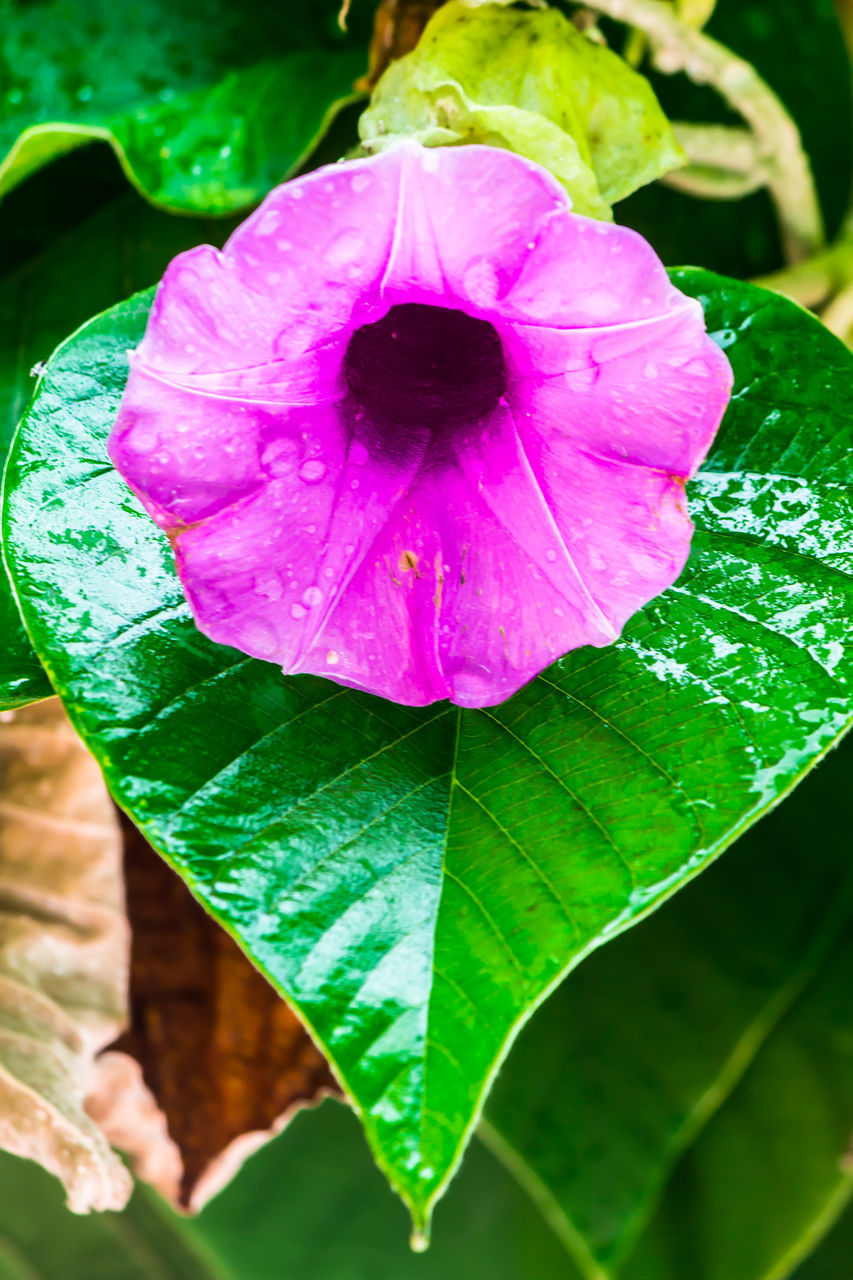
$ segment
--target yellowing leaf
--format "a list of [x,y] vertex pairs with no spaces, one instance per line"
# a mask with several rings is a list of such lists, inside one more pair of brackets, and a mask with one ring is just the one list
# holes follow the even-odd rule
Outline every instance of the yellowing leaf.
[[520,10],[489,3],[473,8],[457,0],[451,0],[434,14],[415,49],[392,64],[381,78],[359,126],[364,148],[374,152],[404,137],[414,137],[426,146],[477,143],[499,146],[522,154],[549,169],[570,193],[577,213],[610,219],[610,205],[683,162],[683,154],[647,80],[608,49],[590,40],[555,9]]
[[63,1181],[72,1211],[123,1208],[131,1192],[131,1177],[82,1107],[95,1055],[115,1036],[125,1019],[127,932],[122,909],[121,841],[118,826],[99,768],[74,733],[58,701],[52,700],[0,716],[0,1148],[36,1160]]

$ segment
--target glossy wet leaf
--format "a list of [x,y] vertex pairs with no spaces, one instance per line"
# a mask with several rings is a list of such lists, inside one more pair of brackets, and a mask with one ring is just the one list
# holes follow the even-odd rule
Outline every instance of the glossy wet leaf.
[[680,887],[791,787],[845,729],[853,716],[847,636],[850,602],[849,389],[853,356],[812,317],[774,295],[704,273],[684,271],[677,283],[700,297],[736,372],[735,397],[712,455],[689,495],[697,528],[690,564],[676,586],[633,619],[620,642],[607,649],[574,651],[500,708],[462,712],[443,704],[416,711],[306,677],[285,679],[276,668],[206,642],[193,625],[172,566],[171,549],[108,464],[104,446],[126,379],[126,354],[141,338],[151,295],[141,295],[92,322],[56,354],[18,436],[7,473],[4,507],[6,551],[34,642],[122,804],[296,1008],[359,1108],[375,1156],[422,1223],[455,1166],[494,1072],[520,1024],[578,960]]
[[83,1109],[94,1057],[120,1031],[126,1014],[127,934],[122,906],[121,840],[114,809],[97,765],[74,732],[58,699],[6,714],[0,723],[0,1148],[39,1162],[62,1181],[74,1212],[123,1208],[132,1188],[126,1169]]
[[[853,925],[853,871],[848,838],[853,820],[853,738],[849,737],[781,805],[743,836],[721,861],[648,920],[592,957],[555,993],[522,1034],[487,1103],[485,1135],[525,1184],[539,1191],[582,1275],[602,1280],[616,1276],[664,1197],[653,1240],[679,1254],[659,1273],[650,1263],[653,1280],[763,1279],[790,1250],[820,1231],[839,1196],[839,1160],[853,1132],[853,1073],[853,1011],[845,997],[853,957],[839,962],[837,944]],[[709,1272],[709,1245],[698,1233],[702,1223],[710,1224],[720,1262]],[[817,1002],[817,992],[828,982],[840,998],[834,1012]],[[814,1035],[805,1044],[795,1045],[803,1010],[812,1020]],[[681,1215],[698,1191],[714,1201]]]
[[683,162],[682,153],[648,83],[614,53],[584,36],[557,9],[513,9],[490,4],[478,8],[452,0],[437,10],[413,51],[392,64],[382,77],[358,126],[365,148],[375,151],[412,135],[425,145],[483,143],[504,147],[536,161],[553,172],[571,195],[576,212],[609,219],[611,204]]
[[[55,241],[46,252],[4,277],[0,291],[0,470],[17,425],[37,384],[32,371],[46,361],[57,344],[90,316],[121,299],[130,291],[154,283],[174,255],[202,241],[221,242],[231,228],[226,222],[199,222],[171,217],[153,210],[137,197],[130,195],[115,201]],[[5,572],[0,568],[0,709],[26,704],[53,692],[25,633]]]
[[97,138],[111,143],[132,182],[154,203],[184,212],[227,213],[252,204],[295,169],[322,135],[336,106],[347,97],[367,55],[358,38],[343,38],[335,25],[336,5],[330,0],[295,7],[264,0],[252,6],[251,21],[238,0],[216,0],[202,7],[193,0],[131,0],[117,5],[105,0],[51,0],[34,6],[26,0],[2,0],[0,7],[0,80],[6,93],[0,129],[0,195],[53,158]]
[[49,697],[53,692],[43,668],[26,635],[14,597],[4,571],[0,571],[0,665],[0,711],[27,705],[40,699]]

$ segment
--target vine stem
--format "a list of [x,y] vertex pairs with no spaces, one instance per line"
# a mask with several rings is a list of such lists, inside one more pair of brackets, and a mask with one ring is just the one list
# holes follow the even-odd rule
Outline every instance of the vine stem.
[[853,215],[848,215],[845,225],[838,237],[832,245],[810,258],[776,272],[756,278],[755,283],[791,298],[806,307],[816,309],[848,285],[853,277]]
[[758,74],[752,65],[709,36],[682,21],[674,7],[662,0],[583,0],[586,6],[642,31],[649,41],[656,67],[664,73],[684,72],[696,83],[711,85],[745,120],[754,134],[758,159],[766,170],[768,187],[777,212],[786,261],[798,262],[820,250],[825,241],[822,217],[809,161],[802,145],[799,130],[776,94]]

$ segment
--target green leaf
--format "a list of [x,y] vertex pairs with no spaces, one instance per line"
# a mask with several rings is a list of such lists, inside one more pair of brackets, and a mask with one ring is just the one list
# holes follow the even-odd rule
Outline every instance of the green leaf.
[[828,958],[826,966],[759,1055],[744,1081],[680,1164],[654,1221],[621,1275],[627,1280],[710,1280],[785,1280],[842,1212],[853,1192],[853,1177],[841,1167],[853,1126],[853,1037],[851,1033],[850,992],[853,985],[853,937],[848,916],[846,932]]
[[[706,29],[709,34],[754,65],[780,97],[798,125],[815,176],[829,235],[835,236],[848,205],[853,169],[853,87],[850,64],[834,0],[719,0]],[[770,271],[781,265],[781,248],[774,211],[766,190],[736,201],[703,201],[657,184],[640,191],[619,209],[619,220],[641,231],[668,263],[694,262],[734,276],[750,276]],[[742,124],[708,87],[693,85],[685,75],[668,76],[651,73],[652,83],[669,119]],[[608,30],[618,41],[618,28]]]
[[492,3],[474,9],[460,0],[451,0],[435,12],[414,51],[393,63],[384,73],[358,126],[365,148],[376,151],[410,135],[427,145],[482,143],[499,146],[526,156],[552,171],[572,196],[576,212],[609,220],[611,204],[683,162],[683,155],[646,79],[631,70],[620,57],[584,36],[557,9],[508,9]]
[[850,1260],[853,1255],[853,1205],[850,1205],[819,1246],[793,1274],[793,1280],[845,1280],[845,1274],[849,1272]]
[[25,0],[0,0],[0,82],[6,86],[4,114],[0,124],[0,195],[52,159],[94,139],[110,142],[133,185],[152,202],[173,210],[222,214],[249,206],[296,169],[322,136],[336,109],[349,97],[365,56],[359,42],[337,33],[334,0],[295,7],[266,0],[252,6],[251,20],[239,0],[215,0],[201,7],[195,0],[50,0],[35,6]]
[[[30,370],[45,360],[64,337],[93,314],[121,299],[128,291],[154,282],[175,254],[205,240],[220,244],[230,228],[227,222],[197,222],[167,216],[151,209],[135,196],[128,196],[115,202],[53,243],[47,252],[6,277],[0,295],[0,470],[4,463],[12,436],[36,384]],[[0,711],[51,695],[52,689],[26,635],[5,570],[0,572]]]
[[30,643],[23,626],[12,589],[4,570],[0,570],[0,636],[2,640],[0,647],[0,712],[20,707],[50,696],[53,691],[42,666]]
[[[647,1226],[669,1182],[659,1219],[637,1257],[653,1255],[648,1277],[663,1280],[763,1280],[783,1258],[808,1246],[852,1186],[839,1174],[839,1161],[853,1133],[853,1017],[847,996],[853,976],[851,947],[838,951],[839,939],[853,922],[853,872],[848,837],[853,819],[853,738],[849,737],[780,807],[750,830],[722,860],[650,919],[595,955],[566,982],[523,1032],[489,1100],[484,1135],[544,1206],[587,1280],[623,1276],[622,1263]],[[834,1011],[819,994],[824,986],[837,994]],[[815,1032],[803,1035],[806,1017]],[[624,1274],[634,1280],[633,1262]]]
[[341,1105],[327,1102],[316,1112],[299,1114],[286,1131],[245,1164],[223,1192],[192,1220],[176,1215],[149,1189],[140,1185],[125,1212],[79,1218],[65,1211],[57,1185],[36,1166],[0,1154],[0,1280],[156,1280],[346,1280],[512,1280],[535,1275],[536,1280],[569,1280],[564,1251],[524,1194],[485,1149],[475,1145],[451,1197],[440,1211],[441,1230],[426,1259],[408,1249],[405,1215],[373,1169],[355,1118]]
[[[194,1225],[185,1225],[145,1188],[139,1188],[123,1213],[73,1215],[64,1207],[61,1186],[48,1173],[32,1162],[0,1153],[0,1280],[206,1280],[232,1280],[201,1242]],[[233,1280],[244,1280],[238,1273]]]
[[152,298],[142,294],[93,321],[56,353],[21,427],[7,469],[4,505],[5,550],[31,636],[82,735],[102,763],[116,797],[309,1024],[360,1111],[374,1153],[422,1227],[455,1166],[492,1078],[519,1026],[577,961],[673,893],[792,787],[849,725],[853,712],[849,650],[851,510],[848,402],[853,355],[807,313],[773,294],[700,272],[683,271],[677,283],[700,298],[735,367],[736,393],[713,454],[690,494],[697,530],[690,564],[676,586],[633,619],[620,642],[604,650],[575,650],[500,708],[464,712],[444,704],[416,711],[308,677],[284,678],[276,668],[212,644],[195,629],[175,574],[170,547],[109,465],[104,446]]
[[408,1250],[406,1216],[371,1165],[356,1119],[338,1103],[326,1102],[317,1111],[298,1115],[285,1133],[253,1157],[227,1189],[203,1211],[197,1225],[206,1243],[240,1280],[277,1280],[304,1275],[309,1280],[478,1280],[572,1280],[564,1250],[518,1185],[479,1143],[473,1144],[457,1183],[438,1211],[435,1239],[425,1258]]

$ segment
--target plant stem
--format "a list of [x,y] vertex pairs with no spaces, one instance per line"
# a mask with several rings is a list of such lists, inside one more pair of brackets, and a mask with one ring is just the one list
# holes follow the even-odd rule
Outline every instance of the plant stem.
[[836,241],[828,248],[810,258],[771,274],[755,279],[755,283],[791,298],[804,306],[814,309],[820,306],[849,284],[853,278],[853,216],[850,216]]
[[817,252],[824,244],[823,224],[810,164],[802,146],[798,128],[775,93],[749,63],[707,35],[685,23],[665,0],[585,0],[586,5],[640,30],[648,37],[656,67],[665,73],[685,72],[696,83],[712,85],[747,122],[754,134],[758,159],[767,171],[767,185],[776,207],[785,255],[788,262],[797,262]]

